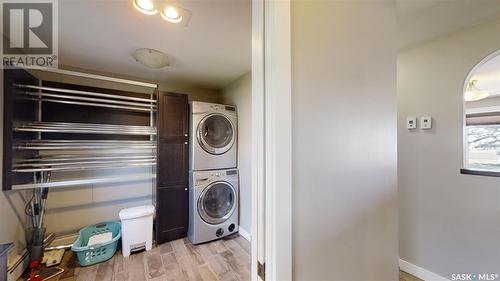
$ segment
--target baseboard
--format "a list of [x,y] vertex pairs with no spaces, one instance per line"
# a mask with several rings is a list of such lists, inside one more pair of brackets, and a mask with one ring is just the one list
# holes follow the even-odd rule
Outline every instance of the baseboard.
[[24,250],[23,254],[19,256],[18,257],[12,264],[8,269],[7,280],[10,281],[15,281],[19,280],[21,276],[28,266],[29,264],[29,252],[26,250]]
[[243,228],[240,225],[239,227],[239,231],[238,231],[240,235],[241,236],[248,241],[251,242],[251,234]]
[[425,281],[448,281],[450,280],[425,269],[401,259],[399,259],[399,264],[400,270],[401,270],[421,279]]

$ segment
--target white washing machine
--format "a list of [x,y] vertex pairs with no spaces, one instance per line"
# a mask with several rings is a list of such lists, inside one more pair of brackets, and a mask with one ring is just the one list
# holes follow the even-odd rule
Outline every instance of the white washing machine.
[[190,140],[190,170],[194,171],[203,170],[209,170],[235,168],[237,165],[237,116],[236,107],[233,106],[193,101],[191,105],[191,116],[190,125],[191,129]]
[[238,208],[239,192],[238,169],[227,169],[225,170],[199,171],[194,171],[190,173],[189,203],[189,214],[188,237],[193,244],[198,244],[218,239],[231,234],[238,232]]

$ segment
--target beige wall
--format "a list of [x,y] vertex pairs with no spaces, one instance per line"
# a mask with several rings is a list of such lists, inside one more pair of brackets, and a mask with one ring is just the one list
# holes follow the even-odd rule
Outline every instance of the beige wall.
[[292,73],[293,147],[293,273],[295,280],[398,280],[397,230],[396,127],[396,9],[394,1],[292,1]]
[[[463,86],[469,71],[486,56],[500,48],[500,17],[493,21],[486,22],[414,47],[401,51],[398,57],[398,101],[399,195],[400,255],[402,259],[450,279],[452,273],[500,273],[500,179],[492,177],[460,175],[459,170],[462,166]],[[431,114],[434,118],[434,129],[427,131],[418,130],[408,131],[405,127],[406,116],[424,116]]]
[[239,189],[240,199],[239,205],[240,227],[247,233],[251,232],[251,172],[251,161],[252,155],[251,146],[252,136],[251,138],[252,128],[252,104],[251,71],[235,80],[222,90],[223,99],[223,103],[237,106],[238,120],[238,163],[240,187]]

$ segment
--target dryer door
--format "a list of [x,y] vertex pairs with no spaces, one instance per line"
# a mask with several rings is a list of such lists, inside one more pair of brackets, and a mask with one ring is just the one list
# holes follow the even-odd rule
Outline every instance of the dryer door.
[[198,202],[198,212],[201,218],[206,222],[210,224],[219,224],[230,218],[236,208],[237,197],[235,188],[227,182],[221,181],[214,182],[207,186],[200,195]]
[[222,154],[228,151],[233,145],[235,141],[235,130],[234,126],[230,120],[222,114],[215,113],[208,115],[202,119],[198,125],[197,130],[197,139],[199,144],[206,152],[217,155]]

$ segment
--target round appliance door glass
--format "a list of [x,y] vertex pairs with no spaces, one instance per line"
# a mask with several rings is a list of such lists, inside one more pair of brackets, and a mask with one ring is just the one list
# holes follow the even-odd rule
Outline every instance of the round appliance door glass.
[[215,182],[206,187],[198,199],[198,211],[202,219],[209,224],[219,224],[230,218],[236,207],[236,192],[233,186],[226,182],[219,181],[221,182]]
[[232,124],[224,115],[218,114],[211,114],[202,119],[198,126],[197,135],[198,141],[201,147],[207,152],[213,154],[222,154],[228,151],[232,146],[234,142],[235,138],[234,133],[234,129]]

